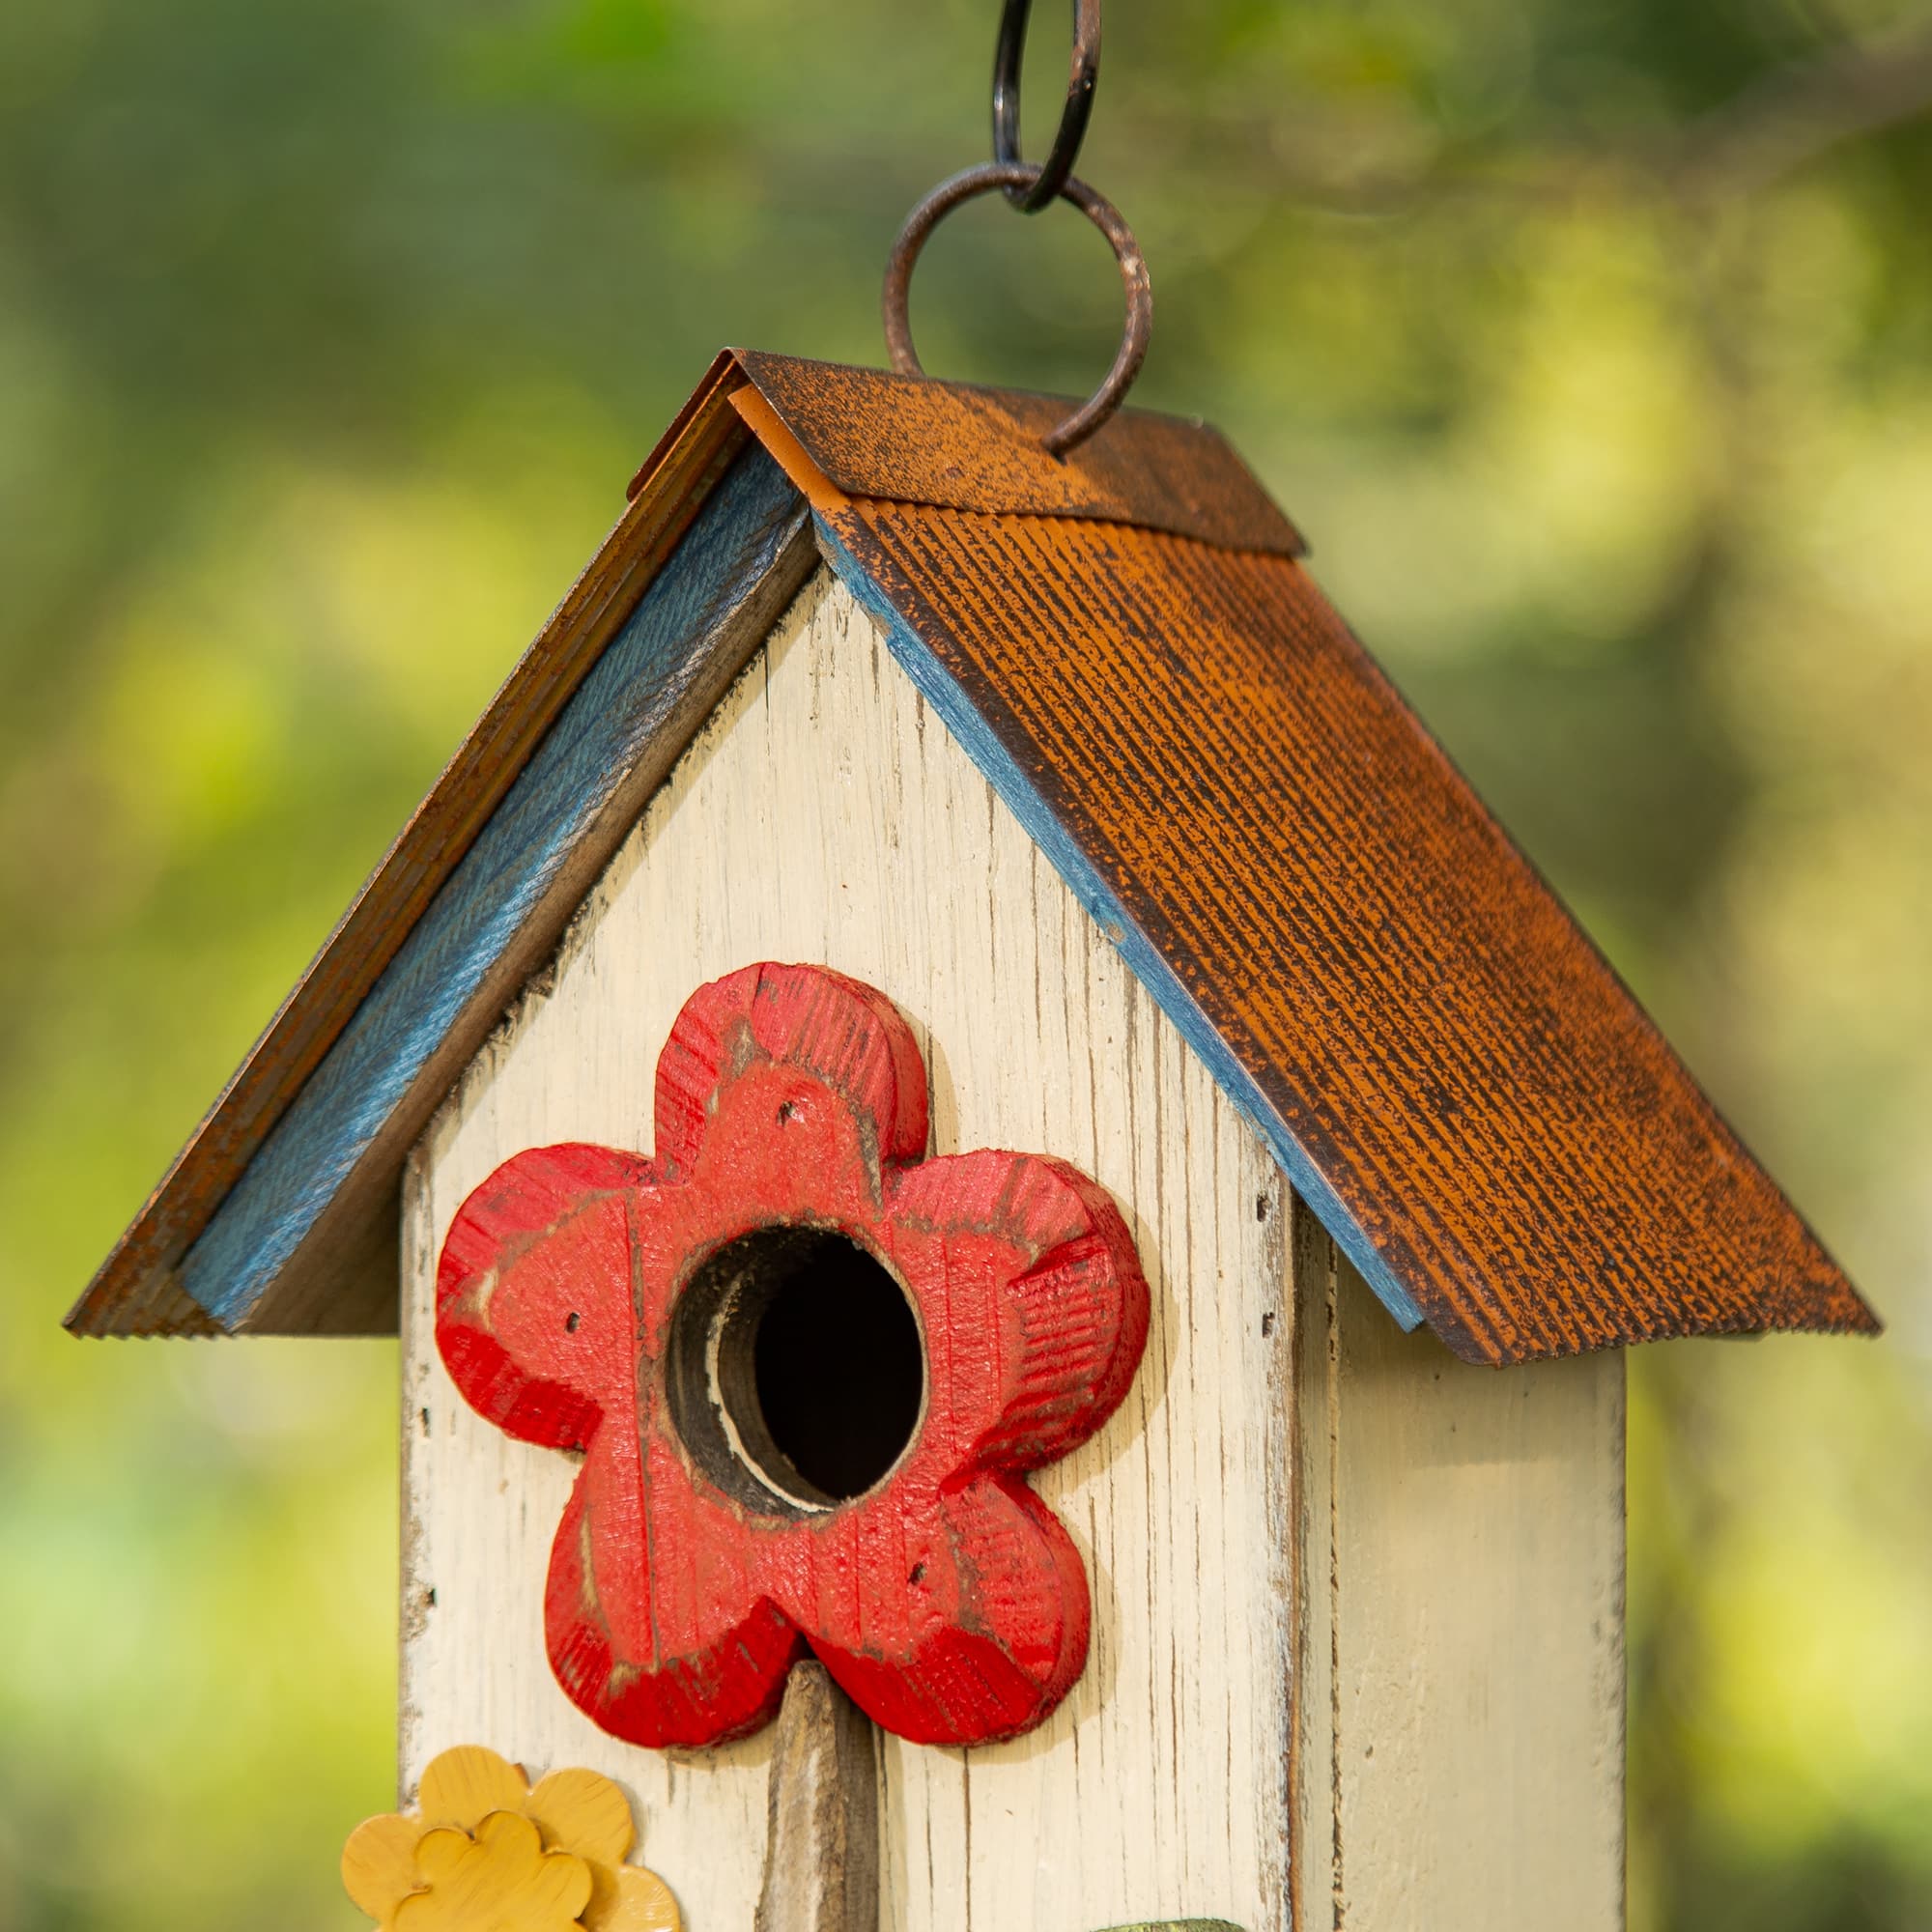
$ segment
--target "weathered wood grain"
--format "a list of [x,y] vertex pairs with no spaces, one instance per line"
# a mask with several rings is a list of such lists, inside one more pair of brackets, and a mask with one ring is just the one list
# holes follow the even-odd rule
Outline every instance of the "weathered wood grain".
[[929,1072],[933,1151],[1000,1145],[1055,1152],[1095,1177],[1123,1208],[1151,1287],[1151,1320],[1142,1372],[1104,1430],[1033,1481],[1071,1532],[1093,1582],[1090,1667],[1044,1725],[1013,1743],[957,1751],[882,1741],[881,1885],[885,1932],[1081,1932],[1151,1918],[1215,1916],[1261,1932],[1285,1917],[1289,1648],[1287,1191],[1275,1162],[958,745],[933,717],[845,591],[819,582],[793,610],[656,796],[571,931],[547,992],[529,998],[477,1059],[412,1161],[407,1190],[404,1781],[442,1744],[478,1736],[529,1762],[587,1763],[633,1790],[651,1861],[675,1889],[693,1932],[751,1922],[762,1881],[771,1731],[701,1755],[631,1749],[598,1733],[554,1685],[544,1660],[542,1573],[574,1473],[562,1457],[507,1439],[456,1395],[435,1352],[430,1315],[436,1253],[461,1200],[503,1159],[529,1146],[577,1138],[652,1150],[652,1075],[659,1045],[693,981],[763,958],[819,960],[883,989],[915,1024]]
[[768,1834],[763,1879],[753,1932],[877,1932],[879,1919],[878,1866],[878,1772],[876,1737],[871,1724],[840,1691],[821,1663],[808,1660],[794,1665],[787,1682],[774,1743],[768,1798]]
[[1456,1361],[1426,1334],[1403,1335],[1378,1314],[1357,1276],[1306,1210],[1297,1210],[1296,1548],[1294,1906],[1296,1932],[1618,1932],[1623,1923],[1624,1767],[1624,1363],[1620,1351],[1490,1372]]

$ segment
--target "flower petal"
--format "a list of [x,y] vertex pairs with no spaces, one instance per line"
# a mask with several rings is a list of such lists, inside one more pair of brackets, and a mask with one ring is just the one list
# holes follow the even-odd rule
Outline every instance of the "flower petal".
[[676,1901],[668,1887],[655,1873],[639,1867],[624,1866],[612,1874],[599,1872],[591,1905],[582,1916],[586,1932],[680,1932],[681,1920]]
[[474,1842],[467,1832],[455,1826],[442,1826],[426,1831],[417,1842],[414,1863],[418,1884],[432,1889],[452,1879],[462,1867],[474,1849]]
[[636,1347],[630,1299],[629,1195],[652,1180],[648,1163],[605,1148],[569,1144],[525,1151],[499,1167],[460,1207],[442,1249],[437,1286],[437,1340],[446,1367],[470,1406],[516,1437],[549,1447],[581,1448],[588,1442],[606,1407],[627,1405]]
[[1091,1611],[1084,1568],[1068,1534],[1045,1504],[1017,1478],[988,1475],[936,1500],[935,1519],[921,1537],[872,1538],[853,1550],[863,1623],[802,1615],[813,1649],[853,1700],[882,1726],[915,1743],[956,1745],[994,1741],[1019,1734],[1044,1719],[1077,1679],[1086,1660]]
[[524,1773],[493,1750],[477,1746],[462,1746],[442,1752],[426,1766],[420,1782],[419,1804],[422,1828],[451,1826],[472,1833],[490,1812],[521,1810],[529,1792]]
[[523,1809],[540,1828],[547,1847],[572,1853],[596,1864],[621,1866],[635,1840],[635,1826],[629,1799],[611,1779],[585,1769],[568,1769],[550,1772],[532,1790]]
[[762,964],[750,967],[701,987],[685,1002],[658,1062],[655,1109],[657,1160],[668,1170],[692,1166],[710,1127],[719,1092],[759,1060],[790,1067],[832,1094],[869,1130],[874,1161],[889,1164],[916,1158],[924,1150],[927,1128],[924,1066],[912,1032],[890,1000],[873,988],[819,967]]
[[544,1850],[537,1827],[519,1812],[497,1811],[483,1819],[474,1839],[450,1828],[428,1833],[418,1853],[418,1866],[429,1879],[428,1889],[412,1894],[397,1909],[396,1932],[570,1932],[591,1898],[592,1883],[589,1866],[571,1855]]
[[422,1827],[418,1819],[384,1813],[365,1821],[353,1832],[343,1851],[341,1868],[345,1890],[359,1910],[380,1924],[386,1925],[397,1904],[416,1887],[414,1857]]
[[661,1431],[651,1434],[639,1454],[635,1438],[614,1428],[601,1433],[578,1477],[553,1547],[546,1595],[546,1642],[556,1680],[575,1703],[611,1735],[654,1748],[711,1746],[755,1730],[776,1712],[789,1664],[804,1648],[799,1633],[764,1597],[756,1577],[759,1550],[723,1498],[698,1496],[685,1463]]
[[929,1160],[897,1176],[889,1211],[892,1260],[920,1301],[935,1400],[931,1424],[951,1435],[933,1448],[952,1465],[1027,1469],[1053,1461],[1094,1435],[1123,1398],[1144,1349],[1150,1315],[1148,1291],[1130,1234],[1106,1191],[1065,1162],[989,1150]]

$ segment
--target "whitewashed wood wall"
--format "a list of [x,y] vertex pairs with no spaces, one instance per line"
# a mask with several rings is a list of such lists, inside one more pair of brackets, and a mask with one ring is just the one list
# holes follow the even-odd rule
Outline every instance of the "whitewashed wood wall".
[[1296,1905],[1298,1932],[1365,1929],[1612,1932],[1624,1923],[1624,1363],[1620,1351],[1494,1372],[1460,1364],[1425,1331],[1404,1336],[1307,1212],[1296,1206],[1297,1376]]
[[[999,1145],[1068,1157],[1111,1189],[1139,1239],[1155,1309],[1144,1364],[1122,1409],[1095,1440],[1037,1479],[1086,1558],[1096,1612],[1089,1668],[1053,1720],[1017,1743],[961,1752],[885,1743],[880,1800],[884,1932],[1073,1932],[1181,1914],[1303,1927],[1613,1926],[1621,1839],[1621,1365],[1613,1360],[1498,1375],[1461,1367],[1427,1336],[1402,1339],[1357,1281],[1332,1279],[1325,1242],[1305,1238],[1296,1298],[1291,1195],[1264,1149],[891,659],[851,597],[821,572],[795,603],[676,768],[585,904],[550,976],[482,1051],[411,1159],[405,1189],[403,1787],[446,1745],[485,1742],[532,1769],[582,1763],[617,1776],[639,1804],[644,1859],[673,1886],[692,1932],[749,1929],[762,1876],[769,1734],[712,1753],[648,1753],[598,1734],[551,1680],[540,1611],[550,1541],[575,1471],[568,1458],[511,1442],[466,1408],[436,1358],[430,1318],[437,1249],[457,1205],[498,1162],[528,1146],[582,1138],[649,1151],[653,1065],[676,1010],[696,984],[759,958],[822,962],[882,987],[919,1029],[931,1075],[933,1152]],[[1505,1914],[1463,1889],[1515,1860],[1536,1875],[1503,1888]]]

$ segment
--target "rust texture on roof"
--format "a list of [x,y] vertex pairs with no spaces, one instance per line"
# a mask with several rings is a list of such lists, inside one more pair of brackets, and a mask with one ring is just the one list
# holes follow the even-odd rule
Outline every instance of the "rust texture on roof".
[[1666,1336],[1785,1328],[1873,1329],[1875,1320],[1793,1208],[1727,1126],[1626,989],[1293,559],[1220,549],[1164,533],[868,501],[827,512],[845,547],[945,667],[1229,1046],[1368,1244],[1435,1331],[1464,1359],[1501,1364]]
[[845,496],[900,500],[952,509],[1090,519],[1193,536],[1218,545],[1293,555],[1304,550],[1300,536],[1219,433],[1197,422],[1137,410],[1122,411],[1095,437],[1061,459],[1047,453],[1040,440],[1066,414],[1065,399],[956,384],[741,351],[736,363],[831,485]]
[[1788,1327],[1873,1329],[1877,1322],[1591,945],[1350,634],[1296,560],[1301,541],[1217,434],[1172,419],[1126,412],[1063,465],[1037,446],[1065,403],[747,354],[722,355],[632,486],[630,508],[465,744],[69,1320],[83,1332],[205,1332],[211,1323],[176,1286],[175,1267],[307,1081],[744,446],[754,435],[810,502],[835,560],[893,623],[907,663],[947,681],[986,763],[1003,761],[1127,926],[1123,942],[1196,1024],[1182,1029],[1226,1068],[1316,1207],[1391,1305],[1417,1311],[1466,1359],[1501,1363],[1662,1336]]

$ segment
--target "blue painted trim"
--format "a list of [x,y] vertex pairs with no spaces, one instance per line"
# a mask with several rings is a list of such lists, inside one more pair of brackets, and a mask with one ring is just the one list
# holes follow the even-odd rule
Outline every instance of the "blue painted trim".
[[1263,1092],[1162,954],[1144,932],[952,676],[845,547],[824,517],[814,517],[821,549],[853,596],[880,622],[895,659],[1121,953],[1228,1096],[1267,1144],[1292,1184],[1405,1331],[1422,1323],[1422,1312]]
[[802,499],[775,463],[754,445],[741,455],[544,738],[492,816],[188,1253],[180,1269],[184,1287],[210,1315],[230,1329],[243,1321],[308,1236],[354,1169],[412,1095],[421,1076],[652,739],[676,713],[711,648],[758,592],[803,526]]

